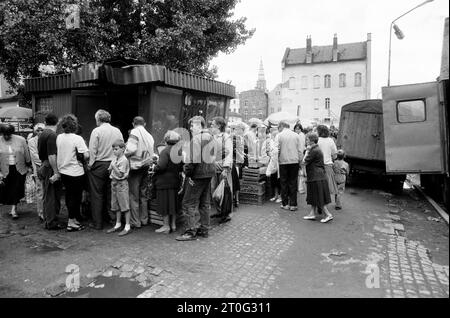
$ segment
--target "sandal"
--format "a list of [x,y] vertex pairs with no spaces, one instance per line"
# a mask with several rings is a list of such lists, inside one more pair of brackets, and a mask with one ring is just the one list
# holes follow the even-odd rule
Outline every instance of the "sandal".
[[333,219],[333,216],[327,216],[327,217],[321,220],[320,222],[322,223],[326,223]]
[[308,220],[316,220],[316,216],[311,216],[307,215],[309,216],[304,216],[303,219]]
[[66,230],[69,232],[79,231],[83,229],[83,227],[81,226],[67,226]]

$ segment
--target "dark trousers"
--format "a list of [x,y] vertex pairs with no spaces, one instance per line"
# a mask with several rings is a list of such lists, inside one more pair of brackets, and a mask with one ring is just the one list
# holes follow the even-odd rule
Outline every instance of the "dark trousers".
[[136,170],[130,170],[128,178],[129,190],[129,202],[131,215],[130,218],[130,224],[135,227],[139,228],[148,224],[149,215],[148,208],[148,199],[147,195],[148,183],[148,167],[144,167]]
[[69,215],[69,219],[74,219],[81,220],[80,210],[82,197],[83,186],[85,177],[84,175],[80,176],[72,176],[61,174],[61,180],[65,188],[65,200]]
[[183,215],[185,218],[187,230],[195,231],[199,228],[205,230],[209,230],[210,220],[209,210],[210,208],[210,196],[211,186],[210,188],[211,178],[207,178],[203,179],[193,179],[193,185],[189,184],[189,179],[186,179],[186,188],[182,203]]
[[48,161],[44,161],[42,165],[39,170],[38,175],[42,182],[43,188],[43,213],[45,221],[45,228],[50,229],[57,227],[57,216],[59,213],[61,205],[60,201],[62,189],[61,182],[57,181],[52,184],[49,179],[53,176],[53,170],[50,165]]
[[[271,188],[272,192],[272,197],[275,196],[276,193],[280,194],[280,180],[278,177],[278,172],[274,172],[276,173],[271,174],[270,179]],[[277,193],[276,191],[277,189]]]
[[280,179],[281,191],[282,205],[286,206],[287,205],[293,206],[297,206],[297,193],[298,181],[299,163],[295,164],[291,164],[279,165],[280,171]]
[[115,220],[115,215],[112,213],[110,213],[111,199],[111,185],[108,168],[109,168],[111,161],[96,161],[91,167],[88,174],[90,192],[91,208],[92,216],[95,227],[102,227],[104,216],[107,217],[108,213],[110,219]]

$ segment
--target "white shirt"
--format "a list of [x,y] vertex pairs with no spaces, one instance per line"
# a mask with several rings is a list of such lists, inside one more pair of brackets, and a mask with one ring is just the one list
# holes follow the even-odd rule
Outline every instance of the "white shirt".
[[333,139],[329,137],[325,138],[321,137],[319,137],[318,145],[322,152],[323,152],[324,161],[324,165],[333,164],[332,157],[334,155],[337,153],[337,148],[335,143]]
[[83,167],[76,157],[76,152],[75,147],[79,151],[77,152],[84,153],[88,152],[88,149],[82,137],[78,135],[71,133],[64,133],[57,136],[56,145],[57,143],[57,166],[60,173],[71,176],[79,176],[84,175],[84,171]]
[[136,170],[143,165],[148,165],[146,162],[153,157],[154,153],[154,140],[150,133],[142,126],[138,126],[131,130],[129,138],[126,145],[125,156],[129,157],[131,170]]

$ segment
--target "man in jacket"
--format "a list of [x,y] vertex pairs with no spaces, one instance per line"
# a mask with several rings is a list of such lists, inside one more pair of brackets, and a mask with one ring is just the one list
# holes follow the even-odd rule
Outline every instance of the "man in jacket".
[[280,179],[282,203],[281,208],[286,210],[295,211],[297,210],[297,198],[298,178],[299,166],[303,158],[304,145],[302,143],[298,134],[291,130],[289,124],[282,120],[279,124],[278,144],[279,150],[279,159]]
[[[175,239],[179,241],[185,241],[194,240],[198,237],[208,237],[208,231],[210,223],[210,217],[209,213],[210,203],[210,187],[211,179],[215,173],[215,157],[214,153],[215,143],[213,136],[205,129],[206,124],[204,118],[200,116],[195,116],[189,120],[189,126],[192,133],[192,140],[190,144],[190,148],[186,159],[185,172],[187,185],[183,199],[182,206],[186,224],[185,223],[186,230],[184,234]],[[198,222],[198,215],[200,215],[200,222]]]
[[149,166],[154,154],[154,140],[150,133],[145,128],[146,123],[143,117],[138,116],[133,119],[133,128],[130,133],[126,148],[125,155],[130,161],[130,173],[128,179],[129,185],[131,218],[130,223],[133,228],[139,228],[148,224],[148,206],[147,201],[148,199],[146,195],[148,186],[148,182],[147,182]]

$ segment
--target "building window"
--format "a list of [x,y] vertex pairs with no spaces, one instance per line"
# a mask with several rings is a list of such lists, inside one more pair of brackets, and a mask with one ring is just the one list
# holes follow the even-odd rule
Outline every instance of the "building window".
[[307,76],[302,76],[301,79],[301,88],[303,89],[307,89],[308,87],[308,80]]
[[271,107],[271,113],[274,113],[274,107]]
[[282,108],[280,107],[278,107],[278,112],[282,111]]
[[315,89],[321,88],[320,87],[320,76],[317,75],[313,77],[313,84]]
[[53,112],[53,97],[41,97],[36,99],[36,109],[41,112]]
[[325,98],[325,109],[328,109],[326,110],[330,109],[330,98]]
[[290,77],[289,80],[289,88],[290,90],[294,90],[295,88],[295,77]]
[[325,74],[324,81],[324,88],[331,88],[331,75],[327,74],[326,76]]
[[244,106],[248,106],[248,101],[246,99],[244,102]]
[[317,110],[319,109],[319,99],[315,98],[317,99],[314,99],[314,109]]
[[361,73],[357,72],[356,74],[355,72],[355,79],[354,86],[356,87],[360,87],[361,85]]
[[340,74],[339,75],[339,87],[346,87],[346,74],[342,73]]

